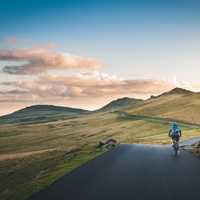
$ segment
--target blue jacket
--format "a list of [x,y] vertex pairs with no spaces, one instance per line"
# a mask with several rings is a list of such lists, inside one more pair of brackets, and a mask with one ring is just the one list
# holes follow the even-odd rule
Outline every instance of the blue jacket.
[[169,135],[170,137],[177,136],[181,137],[181,130],[176,123],[173,123],[173,124],[169,132]]

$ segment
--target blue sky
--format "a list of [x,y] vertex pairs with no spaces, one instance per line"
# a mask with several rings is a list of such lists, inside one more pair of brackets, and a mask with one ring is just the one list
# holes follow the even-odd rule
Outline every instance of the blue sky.
[[[199,33],[200,13],[199,14],[200,2],[192,0],[134,0],[106,0],[71,0],[44,1],[24,0],[1,0],[0,9],[0,22],[1,26],[0,37],[0,48],[4,50],[7,49],[20,49],[52,43],[56,45],[55,51],[69,53],[75,55],[97,59],[104,63],[104,67],[98,69],[99,73],[109,74],[109,76],[116,76],[123,79],[140,80],[149,79],[173,82],[179,86],[183,85],[197,90],[199,77],[198,73],[200,63],[199,59],[200,45]],[[27,79],[28,76],[0,73],[1,80],[20,80]],[[0,60],[0,68],[2,69],[9,60]],[[9,38],[15,38],[16,42],[8,42]],[[64,74],[70,75],[72,71],[68,70]],[[40,75],[30,77],[33,79],[40,77]]]
[[[48,1],[16,0],[8,1],[2,1],[0,8],[0,23],[2,27],[0,35],[2,39],[13,35],[18,38],[30,40],[30,43],[44,43],[53,42],[57,44],[59,49],[65,51],[83,55],[96,57],[104,60],[110,67],[107,71],[115,71],[127,75],[121,68],[128,67],[128,75],[130,72],[129,68],[139,64],[132,61],[149,57],[145,54],[156,54],[166,48],[176,49],[173,51],[178,51],[177,46],[181,45],[186,42],[185,48],[192,48],[196,43],[195,39],[199,34],[199,24],[200,16],[199,11],[200,3],[196,1],[173,0],[167,1],[162,0],[152,1],[143,0],[139,1],[94,1],[79,1],[75,0],[71,1]],[[159,72],[159,76],[162,72],[163,68],[171,68],[167,65],[157,69],[151,69],[154,73]],[[136,69],[135,75],[141,75],[142,73]],[[169,79],[171,75],[169,71]],[[180,72],[177,76],[181,76]],[[172,66],[175,67],[179,68],[179,66]],[[149,72],[150,76],[153,75]]]

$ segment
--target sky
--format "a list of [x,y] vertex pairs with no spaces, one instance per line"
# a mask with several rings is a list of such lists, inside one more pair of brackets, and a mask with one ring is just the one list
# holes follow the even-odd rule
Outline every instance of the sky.
[[196,0],[107,0],[52,0],[46,1],[24,0],[0,0],[0,104],[0,116],[28,106],[38,104],[50,104],[81,108],[93,110],[102,106],[114,99],[124,97],[146,98],[169,90],[175,87],[181,87],[195,91],[200,91],[199,72],[200,62],[199,58],[200,46],[200,2]]

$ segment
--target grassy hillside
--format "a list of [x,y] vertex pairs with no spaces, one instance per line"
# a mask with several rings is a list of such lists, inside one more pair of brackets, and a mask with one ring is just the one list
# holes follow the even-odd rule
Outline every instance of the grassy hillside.
[[[52,122],[37,124],[18,124],[4,125],[0,126],[0,177],[1,181],[0,190],[0,199],[9,200],[13,199],[18,200],[26,199],[30,194],[46,186],[61,176],[87,161],[102,153],[102,151],[95,148],[98,142],[110,138],[114,138],[123,143],[169,143],[170,141],[167,135],[170,124],[170,121],[152,117],[146,117],[131,115],[121,112],[114,112],[112,113],[97,113],[78,118],[62,120]],[[199,126],[181,123],[184,134],[184,138],[189,138],[198,135],[200,130]]]
[[106,140],[110,138],[114,138],[121,143],[146,143],[163,144],[170,143],[168,136],[168,131],[172,121],[178,120],[183,132],[183,139],[200,136],[200,115],[198,111],[200,107],[199,94],[177,88],[171,91],[144,101],[137,100],[126,98],[117,100],[112,102],[98,112],[90,112],[77,109],[49,106],[35,106],[24,109],[7,116],[0,118],[0,178],[1,182],[0,187],[0,199],[9,200],[24,200],[34,192],[45,187],[60,177],[105,151],[95,148],[99,141]]
[[121,98],[113,101],[106,105],[97,111],[109,112],[107,111],[112,112],[118,110],[120,110],[130,106],[133,107],[137,107],[137,106],[142,104],[143,102],[143,100],[139,99],[124,97],[125,98]]
[[44,122],[55,121],[60,119],[64,119],[71,118],[90,113],[90,112],[85,110],[73,108],[64,107],[48,105],[34,105],[36,106],[32,106],[22,109],[11,114],[0,117],[0,124],[3,124],[8,123],[6,124],[13,123],[39,123]]
[[154,97],[150,99],[145,101],[144,104],[138,107],[132,107],[134,108],[128,107],[130,108],[124,111],[126,111],[131,114],[137,115],[148,116],[157,116],[157,117],[173,119],[182,121],[190,123],[195,123],[200,124],[200,94],[198,93],[193,93],[189,91],[177,88],[167,93],[165,93],[157,97]]

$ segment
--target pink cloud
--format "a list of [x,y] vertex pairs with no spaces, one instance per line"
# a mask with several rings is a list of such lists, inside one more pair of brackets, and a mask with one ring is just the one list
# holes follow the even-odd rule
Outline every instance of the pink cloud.
[[[120,96],[149,95],[153,94],[157,94],[171,89],[175,86],[165,81],[155,80],[138,80],[122,79],[97,72],[92,73],[82,74],[62,77],[58,76],[51,76],[49,75],[41,76],[34,80],[26,80],[14,82],[12,83],[16,90],[12,90],[21,92],[21,99],[27,99],[31,98],[41,100],[49,100],[69,98],[99,98],[106,97],[110,96],[114,98]],[[16,96],[16,94],[8,93],[3,95],[7,96]]]
[[[89,73],[85,73],[68,76],[57,76],[47,75],[39,76],[35,79],[17,81],[9,82],[1,82],[0,85],[1,90],[0,95],[0,106],[6,104],[8,105],[13,103],[23,105],[39,104],[43,103],[48,104],[62,105],[66,106],[79,107],[87,109],[94,109],[102,106],[114,99],[127,96],[130,97],[145,98],[153,94],[156,95],[174,88],[174,85],[168,82],[157,80],[143,79],[145,80],[137,79],[122,79],[115,76],[111,76],[107,74],[98,72],[91,72]],[[5,85],[9,85],[9,88],[5,88]]]
[[26,63],[18,66],[13,65],[5,66],[4,65],[3,71],[4,73],[13,74],[27,75],[32,74],[38,74],[42,72],[44,72],[48,70],[55,69],[59,70],[60,69],[94,69],[98,68],[102,66],[102,63],[96,59],[79,56],[66,53],[62,53],[56,52],[46,48],[30,48],[26,49],[22,49],[4,50],[0,50],[0,61],[22,61]]
[[17,38],[13,36],[12,37],[8,37],[6,40],[8,44],[12,44],[12,45],[17,43]]

